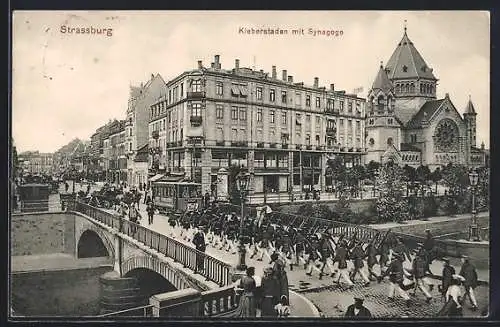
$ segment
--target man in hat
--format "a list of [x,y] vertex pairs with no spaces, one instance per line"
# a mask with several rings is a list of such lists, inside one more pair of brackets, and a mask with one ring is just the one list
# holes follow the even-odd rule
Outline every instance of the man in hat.
[[345,316],[347,318],[363,318],[370,319],[372,316],[370,311],[363,305],[364,299],[361,297],[354,297],[354,304],[350,305],[347,309]]
[[469,257],[464,255],[461,260],[462,260],[462,266],[459,275],[465,279],[463,283],[465,290],[464,299],[468,297],[472,305],[472,310],[476,311],[478,307],[474,292],[474,290],[477,286],[478,282],[478,278],[476,269],[474,265],[470,262]]
[[443,262],[444,262],[443,266],[442,275],[442,284],[438,286],[439,290],[443,297],[445,297],[447,291],[452,282],[452,276],[456,273],[454,267],[450,265],[450,262],[448,258],[442,258]]
[[430,265],[432,262],[434,258],[435,252],[435,241],[429,229],[425,229],[426,235],[426,237],[424,241],[422,246],[425,251],[425,258],[427,262],[426,269],[428,273],[433,274],[430,270]]
[[364,272],[362,268],[364,267],[364,261],[365,253],[362,247],[362,242],[360,241],[359,240],[352,250],[352,252],[351,256],[353,260],[354,265],[354,269],[350,276],[351,280],[355,280],[356,275],[359,273],[363,280],[365,284],[363,285],[368,286],[370,285],[370,281],[369,279]]

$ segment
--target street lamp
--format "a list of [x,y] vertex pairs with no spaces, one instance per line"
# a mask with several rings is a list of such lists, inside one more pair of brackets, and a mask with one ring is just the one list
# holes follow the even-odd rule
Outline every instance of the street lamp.
[[479,231],[478,229],[475,200],[475,192],[479,179],[479,174],[474,170],[472,170],[469,174],[469,178],[471,186],[472,194],[472,222],[469,228],[469,240],[472,241],[480,241]]
[[241,214],[239,236],[239,262],[236,268],[240,271],[245,271],[247,267],[245,261],[246,251],[243,238],[244,226],[244,205],[247,193],[248,193],[250,185],[250,181],[251,175],[246,170],[242,170],[236,177],[237,185],[238,190],[240,194],[241,208]]

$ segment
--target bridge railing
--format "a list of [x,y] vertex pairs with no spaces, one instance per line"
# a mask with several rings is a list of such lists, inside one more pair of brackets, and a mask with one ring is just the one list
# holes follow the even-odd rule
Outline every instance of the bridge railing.
[[126,235],[163,254],[186,267],[190,269],[195,273],[200,274],[208,280],[214,282],[220,286],[225,286],[231,283],[231,279],[230,275],[231,267],[227,264],[209,255],[195,249],[174,239],[118,216],[100,209],[81,202],[76,202],[72,208],[76,211],[86,215]]
[[152,317],[153,315],[153,309],[154,305],[149,304],[151,305],[140,306],[114,312],[99,315],[96,317],[116,317],[120,316],[127,317]]

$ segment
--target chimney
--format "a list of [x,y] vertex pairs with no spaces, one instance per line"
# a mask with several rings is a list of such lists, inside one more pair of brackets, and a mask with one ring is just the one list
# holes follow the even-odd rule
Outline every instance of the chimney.
[[211,68],[215,68],[215,64],[213,61],[211,64]]
[[293,76],[288,76],[288,81],[289,83],[293,83]]
[[239,59],[235,59],[235,69],[238,70],[239,68],[239,62],[240,64]]
[[485,149],[485,145],[483,141],[481,144],[481,150],[484,150]]
[[153,80],[155,76],[153,75],[155,74],[151,74],[151,80]]
[[330,84],[330,89],[332,92],[336,89],[334,89],[334,84]]
[[198,69],[202,69],[203,68],[202,61],[200,60],[198,60]]
[[449,93],[446,93],[445,96],[445,98],[449,98]]
[[261,68],[260,73],[264,73],[264,70],[262,69]]
[[219,69],[221,68],[220,63],[220,55],[215,55],[214,58],[215,59],[214,62],[214,68]]
[[283,81],[287,81],[287,70],[283,70],[282,73],[282,79]]
[[272,78],[275,79],[277,78],[276,67],[277,66],[272,66]]
[[314,79],[314,87],[317,88],[318,88],[319,84],[319,79],[320,78],[316,77]]

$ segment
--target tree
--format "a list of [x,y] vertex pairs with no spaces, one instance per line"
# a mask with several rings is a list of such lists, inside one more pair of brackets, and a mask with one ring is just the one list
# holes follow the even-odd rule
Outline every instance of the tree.
[[443,183],[448,189],[452,194],[464,193],[467,189],[470,183],[469,180],[467,167],[460,165],[454,165],[450,163],[443,169],[442,174]]
[[330,169],[332,176],[333,181],[332,182],[336,187],[336,189],[338,185],[342,191],[346,186],[347,175],[347,171],[342,158],[343,157],[337,156],[335,158],[328,160],[327,164]]
[[378,176],[376,181],[379,188],[380,194],[376,202],[377,211],[380,222],[386,222],[390,221],[401,222],[407,218],[409,213],[408,199],[404,197],[405,193],[405,185],[406,181],[403,169],[393,162],[389,162],[381,166],[378,172]]
[[370,179],[373,181],[375,180],[376,176],[376,174],[381,166],[380,163],[372,160],[366,165],[366,178]]
[[[417,176],[416,174],[416,170],[414,167],[407,165],[406,164],[403,168],[404,173],[407,181],[407,190],[409,189],[411,188],[412,189],[414,188],[414,184],[416,180]],[[408,195],[408,191],[407,191],[407,195]]]
[[435,189],[436,195],[438,191],[437,188],[439,181],[441,181],[442,177],[441,169],[438,166],[430,175],[430,180],[432,180],[435,184]]
[[416,179],[420,184],[420,189],[422,193],[423,196],[424,194],[424,188],[427,184],[427,182],[430,178],[430,173],[431,175],[430,169],[426,166],[420,165],[416,170]]

